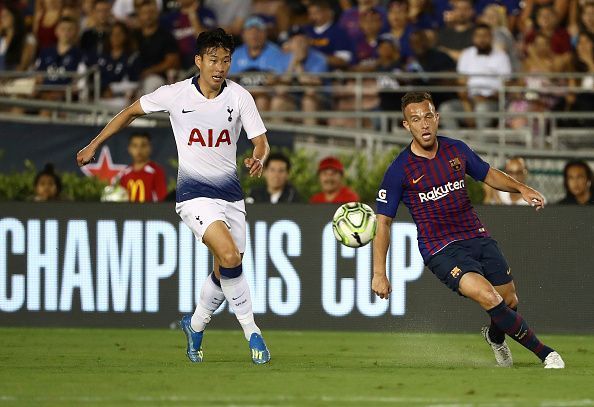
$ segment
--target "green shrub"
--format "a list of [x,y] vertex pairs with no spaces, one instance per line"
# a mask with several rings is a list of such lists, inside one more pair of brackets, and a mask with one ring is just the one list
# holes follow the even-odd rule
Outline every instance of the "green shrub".
[[[34,181],[37,170],[33,163],[28,160],[25,163],[25,170],[21,172],[14,172],[6,174],[0,173],[0,200],[5,201],[23,201],[31,199],[34,195]],[[64,173],[58,173],[62,181],[62,189],[61,198],[65,200],[86,201],[99,201],[103,189],[107,184],[94,177],[88,177],[82,176],[76,173],[68,172]]]

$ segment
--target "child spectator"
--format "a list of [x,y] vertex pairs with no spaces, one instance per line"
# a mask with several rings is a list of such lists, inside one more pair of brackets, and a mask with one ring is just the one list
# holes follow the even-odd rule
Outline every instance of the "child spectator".
[[62,188],[62,184],[61,179],[55,172],[53,164],[47,163],[43,170],[36,174],[34,181],[34,195],[32,200],[36,202],[42,202],[59,200]]
[[163,169],[157,164],[149,159],[152,151],[150,136],[148,133],[133,133],[129,139],[128,151],[133,163],[125,169],[120,176],[120,185],[128,190],[129,201],[142,203],[147,202],[159,202],[164,200],[167,194],[165,175]]

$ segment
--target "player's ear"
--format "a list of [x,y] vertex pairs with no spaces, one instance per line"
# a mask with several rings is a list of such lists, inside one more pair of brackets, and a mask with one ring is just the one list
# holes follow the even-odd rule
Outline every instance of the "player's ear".
[[201,69],[201,67],[202,59],[200,55],[195,55],[195,65],[199,68],[197,69]]
[[404,127],[406,130],[410,130],[408,121],[407,120],[403,120],[402,123]]

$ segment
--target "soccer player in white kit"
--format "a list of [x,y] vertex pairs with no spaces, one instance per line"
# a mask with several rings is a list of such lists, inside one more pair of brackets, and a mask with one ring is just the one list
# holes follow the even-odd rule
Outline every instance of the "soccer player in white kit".
[[195,312],[182,318],[180,325],[187,338],[187,356],[193,362],[201,362],[203,358],[202,345],[203,332],[212,315],[225,299],[229,302],[243,330],[251,351],[252,361],[258,365],[270,361],[270,353],[254,320],[249,287],[242,271],[242,257],[246,242],[246,214],[243,195],[236,169],[236,146],[242,126],[254,146],[252,157],[243,161],[252,176],[260,176],[269,151],[265,128],[252,96],[238,84],[226,79],[234,46],[232,37],[219,28],[201,34],[197,37],[195,62],[200,71],[199,76],[162,87],[144,96],[117,114],[93,140],[77,154],[77,163],[82,166],[92,161],[98,148],[104,141],[142,115],[160,111],[168,112],[178,151],[179,163],[176,198],[176,211],[195,236],[209,248],[214,257],[214,272],[205,280]]

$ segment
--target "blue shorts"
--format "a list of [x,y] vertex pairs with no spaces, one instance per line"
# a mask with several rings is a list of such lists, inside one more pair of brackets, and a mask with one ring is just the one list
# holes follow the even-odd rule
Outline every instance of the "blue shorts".
[[494,286],[506,284],[512,281],[511,271],[495,240],[488,238],[474,238],[472,239],[457,241],[451,243],[439,252],[430,257],[427,267],[446,285],[453,291],[458,292],[460,279],[466,272],[475,272],[481,274]]

